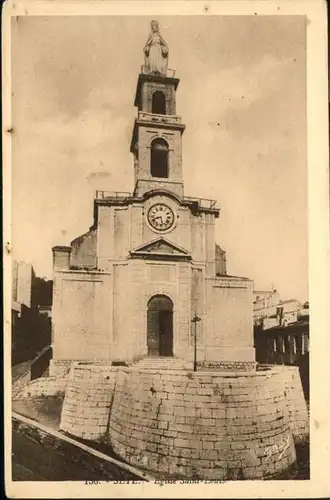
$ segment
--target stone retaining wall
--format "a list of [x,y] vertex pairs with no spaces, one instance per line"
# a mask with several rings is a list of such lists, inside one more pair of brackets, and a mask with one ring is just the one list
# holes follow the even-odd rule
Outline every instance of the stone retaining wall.
[[66,390],[68,379],[67,377],[45,377],[43,378],[39,378],[24,384],[17,388],[13,394],[13,400],[25,399],[30,397],[51,396],[55,396],[59,394],[64,394]]
[[288,419],[295,443],[305,441],[309,434],[309,421],[307,405],[305,399],[298,367],[292,366],[279,366],[277,369],[278,373],[278,377],[280,380],[279,385],[283,387],[284,392],[285,412],[286,418]]
[[145,369],[75,364],[71,370],[61,418],[61,429],[78,437],[108,442],[119,455],[130,463],[169,476],[210,479],[251,479],[276,476],[296,462],[294,440],[305,438],[308,420],[307,411],[301,400],[302,389],[297,369],[284,367],[258,372],[223,373],[214,371],[192,372],[181,370],[158,371]]
[[116,452],[130,463],[142,465],[149,470],[190,478],[217,479],[249,479],[274,475],[283,471],[295,462],[296,456],[291,430],[284,411],[285,406],[283,390],[278,374],[228,375],[207,372],[187,373],[139,373],[132,370],[119,373],[110,419],[109,432],[109,441]]
[[62,412],[60,429],[78,437],[90,440],[102,440],[106,435],[108,424],[111,404],[113,397],[117,370],[108,365],[87,365],[74,363],[70,371],[68,387],[65,396]]
[[31,380],[35,380],[37,378],[45,376],[48,370],[51,353],[51,346],[46,346],[41,350],[33,360],[27,363],[26,372],[19,376],[17,379],[13,381],[12,388],[12,395],[13,399],[21,397],[25,387]]
[[68,374],[73,363],[73,361],[71,360],[56,360],[52,359],[51,361],[50,359],[49,370],[49,375],[52,377],[62,377]]
[[31,372],[29,367],[29,370],[13,383],[12,388],[12,397],[14,400],[20,398],[24,392],[24,388],[31,380]]

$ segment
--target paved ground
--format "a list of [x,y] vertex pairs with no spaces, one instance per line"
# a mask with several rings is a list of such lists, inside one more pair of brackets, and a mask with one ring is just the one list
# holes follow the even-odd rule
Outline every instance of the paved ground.
[[105,461],[93,456],[69,443],[64,442],[60,440],[51,440],[43,439],[42,442],[33,435],[27,435],[26,432],[17,428],[13,430],[12,461],[12,473],[13,481],[54,481],[77,480],[81,481],[90,480],[109,481],[126,480],[142,482],[143,481],[128,471],[122,469],[116,465]]
[[46,426],[51,429],[55,430],[59,430],[61,412],[62,408],[63,400],[60,396],[49,396],[45,397],[32,397],[28,399],[17,400],[12,402],[12,410],[17,413],[32,419]]
[[17,380],[29,370],[30,366],[31,366],[32,360],[30,360],[14,365],[12,368],[12,382],[14,382]]

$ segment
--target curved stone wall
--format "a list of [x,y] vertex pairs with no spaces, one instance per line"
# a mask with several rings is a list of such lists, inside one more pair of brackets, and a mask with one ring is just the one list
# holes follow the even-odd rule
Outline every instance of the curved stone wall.
[[200,372],[191,372],[183,370],[167,370],[159,371],[133,367],[127,368],[102,365],[91,365],[75,364],[71,370],[62,414],[61,429],[82,438],[108,442],[119,455],[130,463],[165,475],[198,479],[251,479],[276,476],[296,462],[294,440],[304,439],[308,431],[308,417],[301,386],[298,369],[291,367],[277,367],[264,371],[240,373]]
[[110,419],[109,439],[115,451],[130,463],[155,471],[189,478],[214,479],[249,479],[276,475],[291,466],[296,459],[293,437],[287,417],[281,372],[262,372],[251,374],[221,374],[213,372],[139,372],[132,369],[119,372]]
[[283,387],[284,392],[285,414],[290,424],[295,443],[304,442],[309,434],[309,420],[307,407],[300,376],[299,368],[294,366],[281,366],[276,369],[278,373],[277,377],[282,380],[278,383]]
[[106,435],[108,425],[110,409],[113,397],[116,378],[116,369],[106,364],[92,364],[74,363],[71,368],[68,379],[68,383],[63,405],[61,417],[60,429],[72,435],[89,440],[102,440]]
[[[51,396],[64,395],[66,390],[68,378],[66,377],[43,377],[35,379],[36,380],[29,381],[24,377],[18,381],[17,385],[14,386],[13,395],[13,400],[27,399],[28,398],[34,397]],[[30,374],[27,375],[30,377]]]

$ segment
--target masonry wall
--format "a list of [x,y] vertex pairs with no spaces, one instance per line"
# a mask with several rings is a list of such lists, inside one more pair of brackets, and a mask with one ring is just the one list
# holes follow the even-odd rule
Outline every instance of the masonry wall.
[[[255,356],[253,344],[251,281],[228,278],[222,279],[205,280],[205,266],[193,266],[188,262],[163,262],[136,259],[128,261],[127,265],[117,263],[113,269],[113,288],[114,292],[112,308],[113,326],[112,359],[126,361],[133,360],[147,355],[147,305],[152,296],[159,294],[169,296],[173,303],[173,342],[174,356],[189,360],[193,360],[193,327],[191,320],[196,313],[201,320],[197,327],[197,356],[200,366],[247,370],[255,368]],[[130,315],[124,314],[129,304]],[[129,330],[130,336],[124,335]],[[213,286],[216,281],[217,287]]]
[[127,261],[114,261],[107,272],[60,270],[55,271],[53,295],[53,361],[51,369],[52,374],[57,361],[70,360],[101,360],[132,361],[148,354],[147,345],[147,312],[148,302],[155,294],[167,295],[173,301],[173,348],[174,356],[187,360],[193,360],[193,326],[191,320],[196,313],[201,320],[197,326],[197,356],[200,366],[228,369],[254,369],[255,363],[253,343],[251,281],[229,278],[205,279],[206,269],[202,263],[198,266],[189,262],[179,262],[132,259]]
[[[147,355],[147,307],[149,299],[154,295],[163,294],[171,298],[174,306],[173,315],[173,329],[174,355],[180,357],[191,357],[190,330],[190,293],[191,271],[190,264],[185,262],[166,262],[162,263],[153,261],[133,260],[129,262],[130,284],[127,290],[126,297],[130,304],[130,318],[126,317],[124,321],[131,322],[127,331],[131,332],[129,339],[122,335],[120,345],[120,351],[128,356],[121,359],[132,359],[135,352],[135,357]],[[119,359],[119,350],[116,355]]]
[[206,297],[206,316],[205,320],[207,335],[205,357],[204,361],[206,365],[210,363],[218,363],[219,367],[223,362],[227,366],[228,364],[237,362],[246,364],[242,366],[246,369],[248,365],[254,368],[255,364],[255,357],[252,315],[252,283],[250,280],[230,277],[218,277],[216,278],[207,280]]
[[299,368],[294,366],[281,366],[276,368],[278,373],[279,385],[283,386],[284,394],[284,399],[285,405],[284,410],[286,417],[290,423],[290,427],[292,431],[295,443],[304,442],[310,432],[309,425],[308,412],[300,375]]
[[66,390],[68,381],[67,375],[62,377],[43,377],[30,381],[25,380],[25,383],[21,383],[14,387],[13,396],[13,400],[17,400],[29,398],[33,397],[50,396],[56,396],[60,394],[64,394]]
[[276,475],[292,465],[296,459],[292,433],[284,409],[284,396],[280,382],[274,373],[271,379],[264,375],[229,377],[203,372],[189,377],[187,373],[137,373],[132,371],[119,373],[109,424],[109,439],[114,450],[129,462],[159,472],[191,478],[216,479],[255,478]]
[[[98,268],[106,270],[111,268],[111,260],[126,260],[129,256],[129,251],[156,239],[161,236],[190,252],[193,260],[199,262],[207,263],[207,274],[210,278],[215,276],[215,241],[214,237],[215,223],[214,215],[202,213],[198,216],[192,214],[189,208],[180,206],[174,198],[161,194],[157,194],[146,199],[141,205],[136,204],[119,207],[109,206],[99,206],[97,246]],[[147,221],[147,215],[149,208],[156,203],[166,203],[173,211],[175,215],[175,224],[170,231],[163,233],[155,232],[149,225]],[[164,181],[164,189],[169,188]],[[161,187],[158,182],[157,189]]]
[[100,364],[90,365],[80,365],[76,363],[73,364],[69,375],[68,384],[62,411],[60,429],[78,437],[90,440],[101,440],[105,438],[108,427],[109,415],[114,392],[117,370],[109,366]]
[[150,156],[151,144],[154,139],[161,138],[165,140],[168,144],[169,150],[169,172],[168,181],[172,181],[182,183],[182,164],[181,141],[181,132],[178,130],[173,130],[169,131],[147,126],[145,127],[140,127],[138,132],[139,150],[138,154],[139,160],[139,179],[152,179],[150,171]]
[[111,294],[111,276],[108,274],[95,272],[57,271],[54,276],[53,299],[53,360],[75,360],[110,359],[110,349],[111,343],[109,339],[112,332],[109,311],[109,306]]
[[108,442],[119,455],[130,463],[166,475],[189,478],[218,479],[248,479],[274,477],[295,463],[296,458],[294,440],[305,438],[308,418],[306,405],[302,404],[302,391],[297,368],[282,367],[262,372],[246,373],[193,372],[165,370],[161,372],[143,369],[78,364],[74,366],[68,384],[61,421],[61,429],[79,437]]
[[70,266],[77,268],[88,268],[95,269],[97,266],[97,233],[95,229],[82,235],[74,240],[71,244],[72,251],[71,249]]

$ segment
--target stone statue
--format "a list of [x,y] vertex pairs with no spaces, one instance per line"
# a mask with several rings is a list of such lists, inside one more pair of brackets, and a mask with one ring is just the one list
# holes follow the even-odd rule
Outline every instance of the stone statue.
[[144,48],[145,60],[145,66],[148,73],[161,75],[166,76],[167,71],[168,57],[169,52],[168,47],[166,43],[159,32],[159,23],[153,20],[151,23],[151,31],[148,39],[146,43]]

